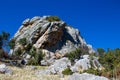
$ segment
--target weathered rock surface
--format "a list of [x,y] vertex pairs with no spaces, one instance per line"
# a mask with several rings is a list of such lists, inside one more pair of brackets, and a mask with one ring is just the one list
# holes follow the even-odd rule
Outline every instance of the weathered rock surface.
[[48,66],[54,63],[55,61],[56,60],[52,58],[47,60],[42,60],[41,63],[42,66]]
[[94,58],[92,60],[89,55],[84,55],[83,54],[82,59],[80,59],[77,61],[76,61],[75,65],[70,68],[72,71],[73,72],[78,72],[90,69],[91,68],[102,70],[103,69],[102,65],[101,65],[96,57],[92,57]]
[[48,68],[52,74],[58,74],[56,73],[61,72],[65,69],[71,66],[71,63],[69,59],[64,57],[65,58],[62,58],[58,60],[55,61],[53,65],[49,66],[49,68]]
[[4,64],[0,64],[0,73],[12,75],[12,73],[13,73],[11,69],[10,69]]
[[[71,66],[71,63],[69,59],[65,57],[62,58],[58,60],[54,60],[56,61],[51,65],[48,67],[48,69],[43,70],[39,70],[38,73],[40,74],[44,73],[42,74],[55,74],[62,73],[63,70]],[[46,63],[45,62],[45,64],[46,64]]]
[[97,76],[91,74],[85,73],[81,74],[75,73],[74,74],[69,76],[67,80],[110,80],[106,78],[105,77]]
[[[20,48],[20,44],[17,42],[22,38],[26,38],[28,43],[33,43],[33,44],[36,48],[40,48],[45,49],[51,52],[56,53],[54,52],[59,51],[60,54],[65,54],[70,52],[82,46],[84,46],[88,47],[84,39],[81,36],[79,30],[71,27],[66,24],[65,22],[61,21],[53,21],[51,22],[46,19],[46,18],[50,16],[44,16],[42,17],[36,16],[31,19],[27,18],[29,19],[24,20],[21,26],[14,36],[15,40],[16,38],[16,42],[15,51],[19,46]],[[91,51],[91,47],[89,48],[88,49],[88,50],[90,49]]]

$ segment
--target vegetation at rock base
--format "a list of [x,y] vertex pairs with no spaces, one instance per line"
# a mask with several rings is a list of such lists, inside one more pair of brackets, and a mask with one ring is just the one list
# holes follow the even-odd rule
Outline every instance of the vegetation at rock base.
[[30,54],[32,58],[28,61],[28,65],[40,65],[40,61],[43,60],[44,55],[45,56],[43,52],[41,52],[43,51],[39,49],[37,52],[36,48],[33,47],[29,53]]
[[28,43],[25,48],[25,51],[28,52],[31,50],[33,44],[32,43]]
[[84,73],[84,72],[97,75],[102,76],[104,76],[110,79],[114,77],[115,78],[116,78],[120,77],[120,49],[118,48],[117,48],[113,50],[108,49],[107,51],[103,50],[105,49],[99,48],[96,50],[98,51],[98,55],[93,55],[91,56],[90,54],[91,57],[94,56],[98,57],[99,62],[101,63],[104,68],[103,70],[102,70],[91,68],[87,70],[85,70],[82,72],[79,73]]
[[51,22],[54,21],[60,21],[60,18],[57,16],[50,16],[45,19]]
[[68,75],[72,75],[74,73],[69,69],[71,68],[67,68],[61,72],[63,73],[61,74]]
[[84,73],[84,72],[97,75],[101,76],[102,73],[103,72],[97,69],[96,70],[91,68],[82,72]]
[[71,62],[74,62],[75,59],[80,59],[81,55],[81,51],[80,48],[77,49],[71,52],[66,54],[65,56],[69,58],[70,61],[71,59]]
[[21,55],[23,51],[22,52],[21,48],[18,48],[15,52],[16,57],[17,56],[20,56]]

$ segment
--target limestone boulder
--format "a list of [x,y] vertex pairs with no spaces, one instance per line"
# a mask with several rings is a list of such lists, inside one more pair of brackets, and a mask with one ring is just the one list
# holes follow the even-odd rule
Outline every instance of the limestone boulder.
[[12,75],[13,71],[10,69],[4,64],[0,64],[0,73]]

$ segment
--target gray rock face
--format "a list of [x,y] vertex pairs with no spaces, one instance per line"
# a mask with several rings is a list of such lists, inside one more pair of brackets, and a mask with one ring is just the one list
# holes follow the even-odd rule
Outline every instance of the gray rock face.
[[[38,74],[62,74],[62,71],[67,68],[71,66],[71,63],[69,59],[65,57],[63,58],[62,58],[58,60],[56,60],[53,64],[48,67],[49,68],[44,70],[40,70],[39,69]],[[48,63],[43,63],[46,65]]]
[[0,64],[0,73],[12,75],[12,70],[8,68],[7,67],[5,64]]
[[19,46],[18,41],[22,38],[26,38],[27,40],[27,42],[33,43],[33,45],[37,48],[42,48],[54,53],[57,51],[58,51],[62,54],[65,54],[70,52],[82,46],[86,46],[87,48],[87,45],[85,41],[81,36],[79,30],[71,27],[66,24],[65,22],[61,21],[55,21],[49,22],[51,21],[45,20],[47,19],[45,18],[49,16],[38,17],[40,16],[36,16],[31,19],[27,19],[24,21],[23,22],[21,26],[14,36],[15,40],[16,38],[16,42],[15,51]]
[[65,69],[71,66],[71,63],[69,59],[64,57],[65,58],[62,58],[58,60],[55,61],[53,65],[49,66],[48,70],[50,70],[51,74],[56,74],[63,71]]
[[51,59],[53,58],[46,60],[42,60],[41,63],[42,66],[48,66],[54,63],[55,61],[55,59]]
[[40,18],[39,16],[37,16],[33,17],[30,21],[30,24],[32,24],[37,21],[41,19]]
[[93,57],[93,61],[89,56],[90,55],[83,55],[81,60],[80,58],[78,61],[76,61],[75,65],[70,68],[72,72],[78,72],[90,69],[91,68],[102,70],[103,69],[102,65],[101,65],[96,57]]
[[99,76],[92,75],[92,74],[85,73],[81,74],[75,73],[73,75],[69,76],[67,80],[109,80],[107,78]]
[[22,25],[27,26],[29,25],[30,19],[29,18],[25,20],[24,20],[22,24]]
[[91,68],[90,62],[89,55],[85,55],[82,57],[84,58],[77,61],[76,62],[74,66],[72,67],[71,68],[72,72],[76,72],[79,71],[77,72],[87,70],[90,68]]

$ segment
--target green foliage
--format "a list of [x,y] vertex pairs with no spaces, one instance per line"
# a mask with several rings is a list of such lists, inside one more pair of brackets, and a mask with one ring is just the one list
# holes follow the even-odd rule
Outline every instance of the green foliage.
[[92,74],[99,75],[99,76],[103,73],[101,71],[97,69],[98,70],[95,70],[91,68],[92,69],[85,70],[84,72]]
[[33,48],[29,51],[29,53],[33,58],[35,56],[36,52],[37,51],[35,47],[31,47]]
[[60,18],[57,16],[50,16],[45,19],[51,22],[54,21],[60,21]]
[[40,50],[37,52],[37,55],[36,53],[34,57],[37,62],[37,64],[40,64],[40,61],[43,60],[44,55],[45,56],[43,52]]
[[[101,57],[99,57],[99,61],[108,71],[114,69],[115,65],[116,67],[118,63],[120,63],[119,60],[120,62],[120,59],[118,59],[116,58],[120,55],[116,56],[117,55],[113,52],[115,51],[110,51],[104,55],[104,57],[99,56]],[[116,62],[117,64],[115,64]]]
[[25,38],[21,38],[19,41],[20,44],[24,46],[27,44],[27,39]]
[[43,50],[37,50],[37,49],[33,47],[29,53],[33,58],[34,59],[30,60],[30,64],[27,65],[31,65],[32,62],[32,65],[40,65],[40,61],[43,60],[44,55],[45,56],[43,52],[41,51]]
[[66,54],[65,56],[69,58],[69,61],[70,59],[73,63],[75,59],[80,59],[81,55],[81,50],[79,48],[77,49],[76,50]]
[[18,48],[15,52],[16,57],[17,56],[19,56],[23,53],[22,52],[21,48]]
[[37,61],[33,58],[32,58],[28,61],[28,65],[38,65]]
[[[108,77],[113,77],[111,76],[116,75],[117,71],[115,70],[117,66],[120,70],[120,49],[116,48],[117,49],[111,50],[110,49],[106,52],[105,52],[104,56],[99,56],[99,61],[103,66],[105,69],[105,70],[102,74]],[[114,73],[113,74],[113,72],[114,72]],[[120,77],[120,74],[119,75]]]
[[63,73],[61,74],[68,75],[72,75],[74,73],[69,69],[71,68],[67,68],[61,72]]
[[11,39],[9,42],[9,45],[11,49],[14,49],[15,45],[15,39]]
[[99,55],[100,56],[104,56],[105,50],[101,48],[98,48],[97,51]]
[[32,43],[28,43],[25,48],[25,51],[28,52],[31,50],[33,44]]

